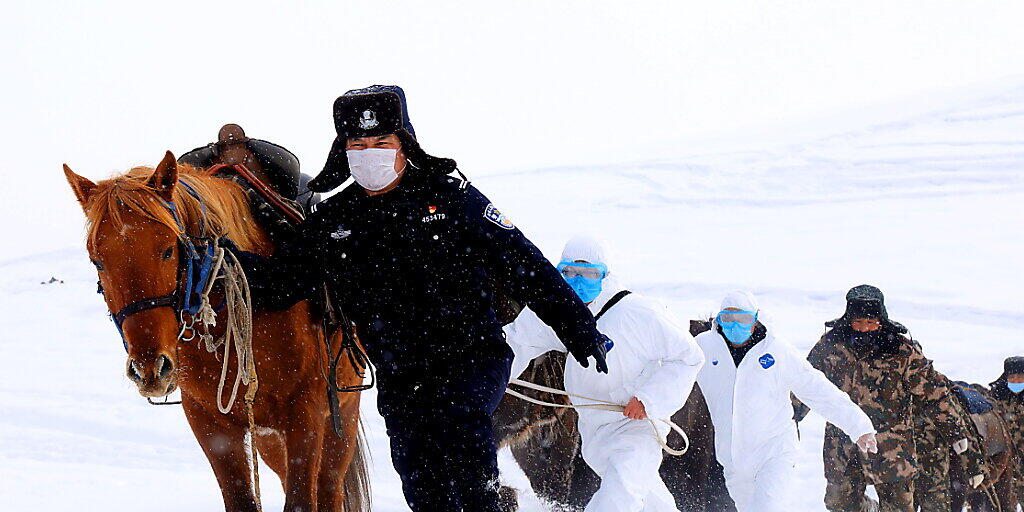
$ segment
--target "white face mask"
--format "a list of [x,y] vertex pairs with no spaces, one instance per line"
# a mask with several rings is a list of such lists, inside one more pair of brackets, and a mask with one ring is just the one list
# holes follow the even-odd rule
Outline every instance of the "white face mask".
[[393,183],[398,177],[398,173],[395,169],[397,154],[397,149],[370,148],[361,150],[346,150],[349,168],[354,179],[360,186],[369,191],[378,191]]

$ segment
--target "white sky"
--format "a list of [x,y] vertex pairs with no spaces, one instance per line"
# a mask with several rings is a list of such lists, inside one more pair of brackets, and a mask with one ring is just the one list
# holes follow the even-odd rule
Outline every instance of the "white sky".
[[424,147],[432,153],[455,157],[469,174],[585,162],[635,160],[667,150],[699,151],[699,138],[835,112],[1024,73],[1024,5],[1019,2],[907,1],[748,1],[682,2],[678,1],[396,2],[25,2],[8,4],[0,28],[3,103],[0,112],[3,229],[36,233],[29,247],[0,250],[0,259],[36,250],[76,244],[82,223],[59,169],[62,162],[95,179],[140,164],[154,165],[166,148],[181,152],[211,140],[223,122],[239,122],[250,135],[281,143],[298,154],[307,172],[319,171],[334,136],[330,108],[334,98],[345,90],[375,83],[398,83],[408,90],[412,118]]

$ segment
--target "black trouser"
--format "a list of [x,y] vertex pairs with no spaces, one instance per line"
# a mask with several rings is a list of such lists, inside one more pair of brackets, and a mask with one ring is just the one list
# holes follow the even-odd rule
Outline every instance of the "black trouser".
[[507,356],[469,362],[451,362],[434,371],[391,373],[381,375],[378,408],[385,420],[390,441],[393,464],[401,478],[406,501],[413,512],[498,511],[498,473],[496,448],[492,424],[492,415],[501,399],[509,378],[511,355],[510,349]]

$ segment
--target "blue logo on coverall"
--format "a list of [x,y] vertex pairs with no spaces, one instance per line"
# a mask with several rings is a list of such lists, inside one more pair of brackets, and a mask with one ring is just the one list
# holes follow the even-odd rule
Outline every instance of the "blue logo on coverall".
[[758,359],[759,362],[764,369],[768,369],[776,362],[771,354],[765,354]]

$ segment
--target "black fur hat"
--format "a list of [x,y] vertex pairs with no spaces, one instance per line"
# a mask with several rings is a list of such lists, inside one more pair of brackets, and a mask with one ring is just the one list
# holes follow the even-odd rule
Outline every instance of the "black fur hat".
[[327,192],[341,185],[350,175],[346,151],[347,139],[395,134],[401,142],[402,148],[412,167],[419,169],[428,169],[445,175],[455,170],[456,164],[453,160],[434,157],[423,151],[415,137],[415,132],[409,119],[404,92],[399,86],[375,86],[349,91],[335,100],[333,112],[337,136],[333,143],[324,168],[320,174],[309,183],[308,188],[315,192]]
[[1013,356],[1004,360],[1004,376],[1016,374],[1024,374],[1024,357],[1020,356]]
[[826,322],[826,326],[831,327],[842,324],[848,324],[853,320],[859,318],[870,318],[879,319],[884,328],[899,334],[904,334],[908,332],[906,327],[890,319],[885,306],[884,295],[880,289],[874,286],[864,284],[856,286],[850,289],[846,296],[847,305],[843,316],[838,319]]

